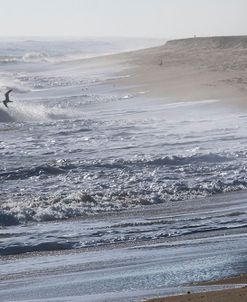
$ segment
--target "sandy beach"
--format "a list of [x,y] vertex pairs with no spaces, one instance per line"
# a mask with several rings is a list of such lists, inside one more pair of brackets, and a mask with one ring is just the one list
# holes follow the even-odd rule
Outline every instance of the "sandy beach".
[[123,78],[117,83],[132,87],[132,91],[136,91],[137,87],[147,92],[147,95],[161,97],[186,100],[215,99],[222,99],[236,103],[246,103],[247,83],[246,67],[247,55],[247,36],[237,36],[233,37],[219,37],[193,38],[169,41],[162,46],[116,56],[121,62],[130,67],[123,73],[130,76]]
[[246,301],[247,297],[247,287],[242,287],[244,288],[225,290],[221,291],[207,292],[193,294],[189,294],[164,298],[149,300],[149,302],[190,302],[209,302],[213,301],[222,302],[242,302]]
[[203,291],[200,293],[187,292],[185,295],[174,296],[170,297],[153,299],[147,302],[185,302],[189,301],[194,302],[209,302],[213,301],[222,302],[241,302],[246,301],[247,297],[247,275],[242,275],[238,276],[221,280],[201,283],[200,285],[224,285],[228,284],[234,286],[238,285],[240,288],[235,288],[216,291]]

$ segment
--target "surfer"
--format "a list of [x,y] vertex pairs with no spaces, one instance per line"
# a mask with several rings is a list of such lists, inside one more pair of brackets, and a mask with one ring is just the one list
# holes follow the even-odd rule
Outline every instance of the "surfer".
[[9,100],[9,95],[12,91],[12,89],[11,89],[5,93],[5,100],[2,101],[4,105],[8,108],[8,105],[6,105],[10,102],[14,102]]

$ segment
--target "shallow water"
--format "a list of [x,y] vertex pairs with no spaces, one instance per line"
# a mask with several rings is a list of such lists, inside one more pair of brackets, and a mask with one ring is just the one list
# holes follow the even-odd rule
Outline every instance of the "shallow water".
[[[107,79],[117,78],[122,66],[86,64],[78,61],[63,61],[68,57],[66,46],[62,60],[59,51],[55,57],[56,42],[49,56],[50,60],[25,60],[3,64],[0,76],[2,88],[12,87],[14,91],[11,96],[14,101],[7,110],[3,105],[0,109],[0,150],[1,154],[0,177],[1,210],[0,215],[0,226],[7,227],[21,224],[60,220],[65,221],[70,218],[87,218],[97,214],[162,203],[166,205],[174,201],[185,201],[226,192],[242,190],[247,188],[246,169],[246,140],[247,112],[232,106],[223,105],[219,100],[209,100],[194,102],[165,99],[150,99],[145,96],[146,92],[136,87],[136,92],[130,94],[127,87],[120,88],[108,83]],[[28,53],[28,49],[24,52],[22,43],[18,52]],[[44,48],[45,41],[34,46]],[[63,232],[57,236],[57,245]],[[215,229],[221,226],[215,222]],[[79,247],[76,243],[71,247]],[[56,62],[50,59],[56,57]]]
[[246,228],[247,224],[246,213],[247,213],[246,198],[246,193],[223,194],[216,197],[197,199],[192,201],[180,202],[148,206],[122,211],[88,217],[82,219],[41,223],[34,223],[30,224],[13,226],[2,229],[0,237],[1,241],[0,252],[2,256],[16,255],[28,252],[50,251],[74,249],[102,248],[103,249],[120,245],[134,245],[142,243],[145,244],[163,241],[179,240],[181,241],[188,237],[195,238],[207,236],[209,232],[224,232],[224,234]]
[[[10,237],[5,242],[6,246],[19,239],[19,249],[23,241],[34,247],[34,242],[40,242],[39,250],[46,247],[53,244],[53,238],[57,238],[57,234],[63,232],[64,237],[60,237],[60,250],[65,241],[69,245],[73,240],[88,248],[66,252],[59,251],[55,253],[30,254],[25,257],[20,256],[7,258],[2,257],[0,277],[0,293],[3,301],[141,301],[145,298],[163,295],[200,291],[206,291],[207,285],[196,288],[189,284],[196,281],[203,281],[217,279],[240,274],[246,272],[246,227],[240,217],[246,210],[246,192],[241,193],[224,194],[211,198],[203,198],[203,205],[196,200],[183,203],[174,203],[170,206],[159,205],[117,213],[92,219],[55,223],[44,223],[27,227],[23,226],[11,228],[13,234],[5,234]],[[214,290],[221,287],[213,287]]]
[[[178,293],[185,293],[189,290],[193,292],[198,291],[205,291],[206,286],[196,288],[188,285],[183,287],[178,285],[191,283],[195,280],[202,281],[226,276],[244,272],[243,267],[246,263],[246,237],[233,236],[228,238],[220,237],[217,242],[206,240],[202,242],[196,242],[192,246],[190,241],[181,246],[176,244],[145,247],[145,245],[136,249],[118,249],[103,251],[87,252],[80,254],[73,254],[57,256],[46,256],[35,258],[28,258],[24,261],[16,260],[13,265],[6,263],[2,267],[11,270],[18,267],[19,274],[13,275],[13,279],[2,281],[0,285],[0,290],[3,301],[141,301],[145,298]],[[238,251],[235,250],[238,245]]]

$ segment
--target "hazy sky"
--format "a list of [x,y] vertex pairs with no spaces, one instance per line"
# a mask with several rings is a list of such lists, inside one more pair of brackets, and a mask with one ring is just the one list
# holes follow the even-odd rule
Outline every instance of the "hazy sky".
[[156,37],[168,38],[179,37],[214,35],[239,35],[247,34],[247,0],[0,0],[0,36],[11,36],[38,36],[123,36]]

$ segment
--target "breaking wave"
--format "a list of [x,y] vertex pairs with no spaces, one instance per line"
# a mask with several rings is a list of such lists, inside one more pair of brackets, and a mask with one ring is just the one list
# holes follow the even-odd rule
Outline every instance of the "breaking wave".
[[8,199],[2,202],[1,224],[6,226],[22,223],[66,219],[91,215],[99,213],[123,210],[132,207],[199,198],[221,193],[237,191],[247,189],[247,180],[244,170],[239,166],[235,159],[245,155],[237,154],[198,154],[186,156],[171,156],[149,159],[118,160],[106,161],[100,160],[71,162],[64,160],[60,160],[28,168],[21,168],[11,171],[0,171],[0,181],[10,185],[12,180],[28,181],[28,183],[37,180],[42,183],[42,187],[46,188],[46,183],[57,178],[56,182],[75,183],[80,184],[82,190],[74,190],[70,187],[60,188],[59,192],[43,192],[20,195],[13,199]]
[[0,123],[17,122],[32,122],[49,121],[56,120],[69,119],[71,116],[76,117],[76,111],[72,109],[64,109],[57,106],[49,107],[45,105],[36,103],[16,102],[11,108],[11,110],[0,109]]
[[67,169],[68,170],[77,167],[68,161],[64,160],[60,159],[62,160],[54,160],[42,165],[32,167],[28,169],[26,168],[19,168],[13,171],[3,172],[0,169],[0,179],[3,180],[9,180],[26,179],[33,176],[45,175],[49,176],[50,175],[55,175],[63,173],[65,173]]
[[85,192],[79,191],[65,196],[61,195],[53,196],[46,199],[41,199],[39,198],[27,201],[13,202],[10,201],[3,204],[3,207],[0,213],[0,225],[4,226],[15,225],[22,223],[37,221],[49,221],[81,217],[91,215],[102,212],[117,210],[121,209],[121,204],[115,204],[105,201],[101,203],[96,201],[94,198]]
[[6,64],[23,63],[37,63],[48,62],[50,61],[49,57],[46,53],[36,52],[29,52],[27,53],[26,53],[22,56],[0,56],[0,64]]
[[[189,166],[198,164],[202,165],[202,163],[208,163],[212,164],[217,163],[229,162],[233,160],[230,156],[226,156],[215,154],[210,153],[208,154],[197,154],[189,156],[168,156],[159,158],[149,159],[145,159],[126,160],[120,159],[109,161],[96,160],[92,162],[81,161],[73,164],[68,161],[64,160],[60,160],[48,163],[43,165],[39,165],[35,167],[25,168],[19,168],[15,170],[11,171],[4,172],[0,172],[0,180],[20,180],[30,178],[30,177],[43,175],[44,176],[55,175],[59,174],[64,173],[69,170],[76,169],[85,170],[97,168],[113,170],[113,169],[132,170],[137,171],[148,167],[152,168],[152,166],[162,167],[167,166],[167,167],[189,165]],[[84,128],[80,131],[89,131],[89,129],[84,129]]]
[[24,62],[45,62],[49,61],[49,56],[45,53],[36,52],[32,52],[30,53],[25,53],[27,54],[23,55],[22,60]]
[[5,123],[13,122],[16,120],[5,110],[0,109],[0,122]]
[[21,58],[20,57],[16,57],[10,56],[11,57],[7,56],[0,56],[0,64],[7,64],[16,63],[21,61]]

